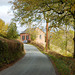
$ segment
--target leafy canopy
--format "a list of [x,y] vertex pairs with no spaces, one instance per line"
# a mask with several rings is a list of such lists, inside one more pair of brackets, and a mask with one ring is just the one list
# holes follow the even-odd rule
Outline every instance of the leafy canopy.
[[28,32],[31,36],[31,40],[34,41],[36,38],[38,34],[38,33],[35,28],[28,28],[26,31],[27,34]]
[[18,35],[16,23],[11,22],[11,23],[8,28],[7,37],[7,38],[12,39],[14,39],[18,37]]
[[[41,14],[37,14],[40,13],[44,14],[44,18],[45,16],[51,18],[53,19],[51,20],[56,20],[58,22],[62,22],[62,19],[64,22],[64,19],[70,20],[70,22],[75,20],[73,20],[75,17],[75,0],[14,0],[14,2],[12,2],[13,6],[12,8],[13,8],[15,16],[15,20],[20,22],[22,24],[29,22],[33,22],[35,18],[36,19],[39,19],[40,16],[42,18]],[[53,13],[50,15],[48,14]],[[48,15],[49,16],[46,15],[47,13]]]
[[0,20],[0,36],[6,37],[7,34],[8,24],[4,24],[6,23],[1,19]]

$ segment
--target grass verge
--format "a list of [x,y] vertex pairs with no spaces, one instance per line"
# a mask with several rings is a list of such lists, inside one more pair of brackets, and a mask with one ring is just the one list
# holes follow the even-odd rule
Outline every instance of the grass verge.
[[53,51],[50,51],[46,52],[41,48],[37,45],[35,44],[31,44],[37,47],[40,51],[48,56],[51,61],[52,59],[52,62],[55,68],[56,72],[58,72],[58,74],[56,75],[60,74],[58,75],[75,75],[75,59],[74,59],[71,57],[67,57],[59,54]]

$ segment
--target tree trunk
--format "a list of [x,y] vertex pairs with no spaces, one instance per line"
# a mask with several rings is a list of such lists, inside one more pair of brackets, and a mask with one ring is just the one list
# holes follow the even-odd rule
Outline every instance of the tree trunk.
[[47,53],[48,45],[48,21],[46,24],[46,51]]
[[65,54],[67,55],[67,24],[66,27],[66,43],[65,50],[66,50]]
[[73,58],[75,58],[75,15],[74,17],[74,40],[73,38],[74,42],[74,53]]
[[51,38],[50,35],[51,27],[48,31],[48,35],[49,33],[48,38],[49,36],[48,41],[48,45],[50,51],[50,42]]

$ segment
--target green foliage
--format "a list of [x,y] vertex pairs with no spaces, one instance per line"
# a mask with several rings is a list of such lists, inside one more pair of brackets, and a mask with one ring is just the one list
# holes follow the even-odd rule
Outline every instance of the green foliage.
[[69,66],[65,64],[67,63],[64,62],[64,60],[59,59],[53,56],[54,55],[49,55],[51,58],[55,63],[59,73],[62,75],[71,75],[71,72]]
[[28,32],[31,36],[31,40],[34,41],[36,38],[38,34],[38,31],[37,33],[36,28],[28,28],[26,31],[27,34]]
[[39,43],[32,42],[29,44],[31,44],[39,48],[39,49],[44,51],[44,49],[45,49],[43,45]]
[[[71,53],[73,56],[73,50],[74,52],[73,47],[73,43],[74,45],[73,40],[73,36],[74,38],[73,32],[75,31],[69,30],[67,32],[67,40],[66,39],[66,33],[62,30],[60,30],[56,32],[51,34],[52,37],[48,39],[50,39],[50,41],[49,46],[51,44],[57,46],[58,48],[62,48],[60,49],[64,51],[62,51],[63,54],[65,50],[66,52],[66,47],[67,47],[67,51]],[[66,44],[66,40],[67,42],[67,45]],[[59,51],[60,51],[61,50],[59,50]]]
[[74,59],[70,57],[66,57],[59,54],[53,51],[51,51],[44,53],[46,52],[42,49],[44,48],[39,47],[39,43],[37,46],[34,42],[34,45],[32,42],[33,45],[37,47],[40,51],[48,56],[53,63],[53,64],[56,69],[57,72],[58,70],[58,74],[63,75],[75,75],[75,59]]
[[21,57],[25,54],[23,46],[23,43],[20,42],[15,40],[9,40],[1,38],[0,39],[0,68],[4,66],[6,64],[7,64],[11,63],[15,61]]
[[50,51],[47,55],[50,56],[50,57],[53,61],[58,70],[59,74],[62,75],[75,75],[75,69],[74,71],[75,66],[74,61],[75,63],[75,60],[69,57],[65,57],[57,53],[53,52]]
[[13,22],[9,25],[7,35],[7,38],[12,39],[14,39],[18,37],[18,35],[16,23],[13,23]]
[[8,63],[8,46],[6,42],[2,42],[0,39],[0,67],[3,65],[1,64]]
[[0,36],[5,38],[12,39],[19,37],[18,36],[17,28],[16,23],[11,22],[10,26],[9,24],[9,27],[7,23],[6,26],[4,21],[0,19]]
[[[18,21],[22,24],[35,21],[41,19],[39,20],[45,19],[47,23],[51,23],[52,21],[52,25],[48,27],[51,28],[49,27],[53,27],[57,28],[58,26],[58,28],[62,25],[68,25],[73,26],[73,27],[75,31],[75,0],[39,0],[41,1],[37,0],[16,0],[10,3],[14,4],[13,5],[13,9],[15,16],[16,19],[14,19]],[[62,42],[64,46],[65,43],[66,42]],[[74,51],[74,58],[75,56],[75,49]],[[74,38],[75,40],[75,37]]]
[[17,39],[20,40],[20,36],[19,34]]
[[[43,14],[44,16],[44,20],[46,16],[47,19],[47,21],[49,17],[51,20],[55,20],[60,23],[62,22],[62,20],[66,23],[68,22],[64,20],[69,20],[69,22],[73,21],[75,16],[74,17],[75,11],[74,13],[75,9],[74,10],[75,6],[75,1],[67,0],[68,1],[64,0],[52,0],[54,1],[50,0],[39,0],[41,1],[35,0],[20,0],[22,1],[18,0],[14,0],[16,1],[10,2],[13,4],[13,8],[15,16],[16,19],[14,19],[21,22],[19,23],[25,23],[33,21],[35,19],[36,19]],[[43,13],[38,15],[37,14],[37,13]],[[40,20],[42,18],[41,16]]]
[[1,18],[0,21],[0,36],[4,37],[8,36],[7,35],[8,24],[5,25],[5,23]]

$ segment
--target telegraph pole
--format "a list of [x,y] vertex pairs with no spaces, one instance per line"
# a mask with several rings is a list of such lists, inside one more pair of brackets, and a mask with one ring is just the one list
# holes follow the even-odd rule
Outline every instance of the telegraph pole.
[[46,26],[46,53],[48,49],[48,21],[49,23],[48,13],[47,15]]
[[46,53],[48,49],[48,23],[46,23]]

